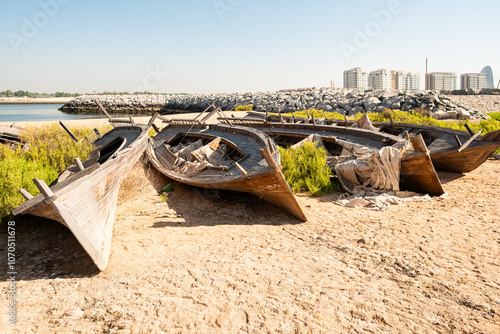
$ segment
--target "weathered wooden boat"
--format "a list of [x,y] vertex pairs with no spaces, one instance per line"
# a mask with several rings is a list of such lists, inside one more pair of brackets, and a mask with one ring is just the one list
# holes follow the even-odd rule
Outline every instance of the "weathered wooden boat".
[[167,120],[167,126],[150,139],[146,152],[153,166],[163,174],[172,179],[185,184],[198,187],[236,191],[250,193],[283,209],[302,221],[307,221],[306,217],[285,179],[281,171],[279,151],[272,140],[267,136],[259,131],[249,128],[220,124],[206,125],[206,121],[214,112],[199,120]]
[[0,125],[0,144],[3,144],[13,149],[16,149],[19,145],[23,146],[23,142],[22,144],[20,137],[20,133],[24,130],[22,128],[17,126],[15,126],[14,122],[11,126]]
[[[421,134],[428,148],[433,164],[437,170],[457,172],[458,173],[467,173],[473,171],[486,161],[494,152],[500,148],[500,130],[482,135],[481,130],[475,133],[466,125],[467,131],[460,131],[451,129],[432,126],[413,124],[389,122],[375,122],[371,124],[379,131],[398,136],[404,136],[407,132],[411,135],[416,135]],[[238,119],[239,125],[245,122],[254,123],[277,122],[306,124],[329,125],[349,127],[355,125],[356,121],[322,118],[324,119],[316,119],[310,115],[307,119],[293,116],[271,115],[264,116],[253,113],[250,117]]]
[[[298,143],[312,134],[318,134],[328,152],[334,156],[351,155],[364,148],[378,150],[385,146],[390,146],[401,142],[404,138],[385,133],[358,128],[298,123],[274,123],[255,121],[249,121],[227,117],[226,121],[234,125],[242,125],[256,129],[263,132],[273,138],[277,145],[287,147]],[[401,158],[401,189],[405,189],[438,196],[444,193],[441,183],[432,163],[427,149],[422,137],[418,135],[409,137],[413,145],[413,149],[407,150]]]
[[82,162],[77,157],[74,164],[61,173],[55,183],[49,187],[43,180],[33,179],[40,192],[37,196],[33,196],[23,189],[19,191],[28,200],[11,212],[15,215],[28,214],[54,220],[68,227],[85,250],[92,259],[99,270],[104,270],[107,266],[111,248],[112,230],[115,216],[118,192],[121,182],[145,150],[147,142],[149,125],[154,121],[154,116],[148,125],[135,125],[132,119],[126,120],[110,119],[110,123],[115,127],[111,131],[101,136],[94,143],[94,148],[88,159]]

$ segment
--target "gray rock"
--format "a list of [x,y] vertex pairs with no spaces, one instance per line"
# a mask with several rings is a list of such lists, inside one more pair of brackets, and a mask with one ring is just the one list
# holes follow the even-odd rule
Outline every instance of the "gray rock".
[[369,98],[365,100],[363,104],[365,109],[368,110],[373,110],[378,107],[381,103],[381,101],[376,97],[369,97]]
[[500,154],[499,153],[495,153],[494,156],[494,157],[496,160],[500,160]]

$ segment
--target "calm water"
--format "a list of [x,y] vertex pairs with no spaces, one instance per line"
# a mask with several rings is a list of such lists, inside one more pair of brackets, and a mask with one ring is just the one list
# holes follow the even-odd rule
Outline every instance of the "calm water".
[[13,122],[36,121],[52,121],[78,119],[99,118],[104,118],[104,115],[85,115],[65,114],[57,109],[63,106],[59,104],[53,105],[44,104],[46,105],[0,105],[0,122]]

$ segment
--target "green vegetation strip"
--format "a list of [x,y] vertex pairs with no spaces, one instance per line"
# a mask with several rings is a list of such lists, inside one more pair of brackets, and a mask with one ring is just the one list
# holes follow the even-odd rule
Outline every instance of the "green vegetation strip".
[[325,195],[334,191],[341,191],[342,188],[339,182],[335,180],[334,173],[327,165],[326,152],[324,148],[317,148],[316,143],[306,143],[298,148],[286,148],[278,147],[281,157],[281,162],[283,173],[287,182],[295,193],[299,193],[303,191],[308,191],[313,196],[320,196]]
[[[26,200],[18,192],[22,187],[35,196],[40,192],[33,182],[33,178],[43,179],[49,185],[56,180],[60,172],[74,163],[74,158],[79,157],[81,161],[86,160],[93,147],[92,142],[97,138],[92,128],[72,128],[71,130],[80,141],[75,143],[59,125],[55,124],[50,126],[38,127],[28,127],[26,131],[21,133],[21,138],[24,143],[29,143],[29,149],[22,153],[20,148],[13,150],[0,143],[0,220],[4,220],[10,213],[14,209]],[[111,130],[110,125],[99,128],[100,133],[105,133]]]

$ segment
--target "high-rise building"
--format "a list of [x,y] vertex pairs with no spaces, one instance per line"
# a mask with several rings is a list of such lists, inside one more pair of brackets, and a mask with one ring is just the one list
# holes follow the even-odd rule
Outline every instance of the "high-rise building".
[[404,90],[409,91],[420,90],[420,75],[421,74],[417,73],[410,72],[406,74],[405,79],[405,86]]
[[487,88],[487,75],[483,73],[467,73],[461,75],[461,88],[462,90],[467,89],[475,89],[479,90],[485,88]]
[[492,68],[489,66],[487,66],[482,69],[481,73],[485,74],[487,78],[487,84],[486,88],[495,88],[494,85],[494,80]]
[[391,80],[392,84],[391,85],[393,90],[405,90],[406,74],[406,72],[402,71],[391,71]]
[[362,71],[361,68],[357,67],[350,70],[348,70],[344,71],[344,88],[364,90],[368,89],[368,75],[367,73]]
[[434,72],[427,74],[427,82],[428,86],[426,89],[438,91],[443,90],[456,90],[457,84],[457,78],[456,73],[448,72]]
[[368,80],[368,87],[369,89],[380,90],[387,90],[392,88],[390,72],[385,69],[381,69],[376,71],[370,72]]

